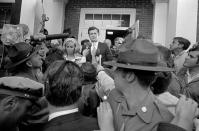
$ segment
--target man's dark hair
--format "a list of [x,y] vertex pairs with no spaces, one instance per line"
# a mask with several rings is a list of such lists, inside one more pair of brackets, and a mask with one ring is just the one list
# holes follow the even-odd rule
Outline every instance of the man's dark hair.
[[81,95],[81,91],[83,79],[83,76],[82,71],[79,66],[75,63],[71,61],[60,60],[52,63],[48,68],[45,74],[45,79],[46,93],[46,97],[48,101],[51,105],[58,106],[63,107],[61,106],[66,106],[71,105],[77,102]]
[[91,27],[89,27],[88,31],[88,35],[90,31],[93,30],[97,30],[98,34],[99,33],[99,29],[97,27],[93,26]]
[[84,77],[84,81],[85,85],[87,83],[96,83],[97,81],[96,76],[97,78],[97,70],[93,64],[89,62],[85,62],[87,63],[83,63],[81,66],[81,68],[83,72]]
[[178,44],[182,44],[183,46],[183,50],[187,50],[188,49],[190,45],[190,41],[182,37],[174,37],[173,41],[174,40],[176,40],[180,43]]
[[172,78],[172,74],[169,72],[157,72],[156,76],[156,80],[155,81],[152,85],[151,88],[152,88],[152,92],[157,95],[163,93],[168,90],[168,87],[170,83]]
[[136,76],[138,80],[138,81],[142,86],[147,87],[151,86],[151,83],[152,85],[155,79],[155,72],[151,71],[137,70],[131,69],[121,68],[117,68],[117,70],[122,72],[124,78],[126,74],[130,72],[133,72]]
[[[171,80],[171,76],[172,76],[170,72],[156,72],[156,80],[152,85],[152,90],[154,94],[160,94],[166,91],[167,90]],[[160,55],[162,56],[160,62],[161,60],[162,64],[166,64],[168,68],[169,67],[172,68],[174,64],[173,59],[171,55],[171,51],[168,48],[161,45],[157,45],[156,47],[158,48],[159,52]]]

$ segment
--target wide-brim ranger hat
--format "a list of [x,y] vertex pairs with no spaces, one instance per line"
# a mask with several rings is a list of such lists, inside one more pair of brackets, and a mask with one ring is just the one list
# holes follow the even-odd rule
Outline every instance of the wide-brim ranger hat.
[[174,69],[170,68],[168,68],[166,63],[161,59],[158,49],[152,42],[142,39],[135,39],[137,40],[128,39],[124,45],[123,44],[119,50],[119,52],[118,57],[116,61],[112,61],[104,62],[105,65],[110,65],[110,66],[123,68],[140,70],[151,71],[174,71]]
[[12,76],[8,77],[4,77],[0,78],[0,94],[9,95],[31,100],[36,101],[42,97],[44,96],[44,85],[40,83],[35,81],[28,78],[15,76]]
[[41,46],[38,46],[35,48],[29,44],[24,42],[19,42],[8,48],[8,57],[10,58],[10,62],[6,65],[5,66],[6,69],[10,69],[15,67],[26,61],[36,54],[41,48]]

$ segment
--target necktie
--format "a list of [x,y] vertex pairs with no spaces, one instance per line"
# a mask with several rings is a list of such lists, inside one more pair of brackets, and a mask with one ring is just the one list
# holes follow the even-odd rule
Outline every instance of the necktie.
[[93,43],[93,50],[96,49],[96,43]]
[[96,54],[96,49],[94,45],[93,44],[93,48],[91,52],[92,54]]

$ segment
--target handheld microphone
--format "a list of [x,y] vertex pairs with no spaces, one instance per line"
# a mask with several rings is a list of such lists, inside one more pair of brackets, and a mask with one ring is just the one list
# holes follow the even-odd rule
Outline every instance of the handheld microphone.
[[30,36],[30,40],[33,41],[39,41],[48,40],[59,39],[68,38],[69,37],[69,33],[65,33],[63,34],[58,34],[44,35],[34,35]]

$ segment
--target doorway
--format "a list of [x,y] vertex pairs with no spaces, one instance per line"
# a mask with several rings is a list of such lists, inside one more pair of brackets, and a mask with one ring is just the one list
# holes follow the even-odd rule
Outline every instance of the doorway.
[[[92,26],[96,26],[100,30],[99,41],[104,41],[104,40],[106,37],[106,30],[120,31],[124,31],[129,28],[129,27],[135,23],[136,13],[136,9],[134,8],[81,8],[80,17],[79,27],[78,42],[81,42],[81,40],[90,38],[88,36],[88,28]],[[113,38],[112,38],[110,39],[115,39]],[[115,32],[114,34],[116,34]]]
[[124,38],[126,36],[127,32],[126,30],[113,30],[107,29],[106,32],[106,39],[110,39],[112,43],[113,46],[114,44],[114,40],[116,37],[120,37]]

